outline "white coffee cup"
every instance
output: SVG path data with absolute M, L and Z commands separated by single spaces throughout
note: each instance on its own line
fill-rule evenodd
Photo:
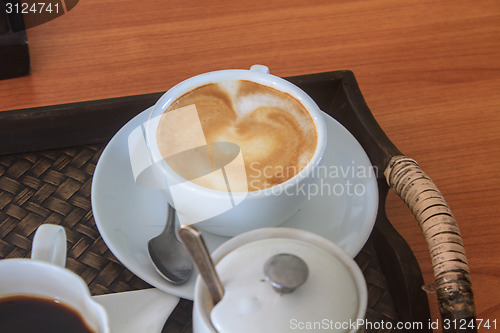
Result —
M 193 313 L 193 328 L 195 333 L 217 333 L 216 326 L 223 332 L 279 332 L 300 331 L 306 327 L 319 327 L 318 331 L 325 331 L 357 333 L 363 332 L 368 295 L 365 279 L 358 265 L 339 247 L 322 237 L 306 231 L 288 228 L 264 228 L 247 232 L 228 240 L 212 253 L 212 258 L 225 290 L 223 298 L 215 307 L 204 281 L 198 276 L 195 287 Z M 279 294 L 273 288 L 272 283 L 266 280 L 264 265 L 271 256 L 281 253 L 293 254 L 303 259 L 309 270 L 308 276 L 304 283 L 295 290 L 287 294 Z M 286 267 L 281 271 L 288 271 Z
M 233 236 L 254 229 L 277 226 L 293 215 L 307 197 L 306 191 L 300 190 L 315 181 L 312 175 L 324 153 L 327 135 L 325 121 L 321 111 L 312 98 L 299 88 L 286 80 L 270 74 L 266 66 L 256 65 L 249 70 L 223 70 L 202 74 L 183 81 L 166 92 L 158 101 L 152 110 L 149 121 L 145 126 L 146 138 L 153 165 L 157 166 L 164 178 L 166 185 L 167 200 L 176 210 L 181 224 L 194 224 L 198 229 L 225 236 Z M 312 157 L 306 166 L 293 177 L 277 185 L 257 191 L 228 192 L 220 191 L 200 186 L 184 179 L 174 172 L 164 161 L 157 144 L 156 137 L 159 121 L 164 112 L 177 98 L 194 89 L 209 83 L 214 83 L 229 80 L 245 80 L 255 82 L 261 85 L 268 86 L 292 96 L 302 104 L 309 113 L 313 121 L 317 135 L 317 144 Z M 241 165 L 242 157 L 238 156 L 227 168 Z
M 83 279 L 73 272 L 64 268 L 66 256 L 66 235 L 63 227 L 51 224 L 43 224 L 37 230 L 33 242 L 31 259 L 18 258 L 0 260 L 0 298 L 19 295 L 55 299 L 71 308 L 81 315 L 89 327 L 98 333 L 108 333 L 110 329 L 106 312 L 104 308 L 92 299 L 88 287 Z

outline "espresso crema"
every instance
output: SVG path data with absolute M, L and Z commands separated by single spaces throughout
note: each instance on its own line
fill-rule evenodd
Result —
M 293 177 L 305 167 L 314 155 L 317 143 L 316 127 L 309 113 L 299 101 L 288 94 L 254 82 L 242 80 L 235 80 L 207 84 L 192 90 L 175 100 L 165 111 L 164 115 L 168 112 L 194 104 L 196 108 L 206 142 L 230 142 L 239 146 L 244 162 L 248 187 L 248 191 L 262 190 L 284 182 Z M 157 140 L 160 153 L 165 156 L 164 152 L 169 150 L 169 143 L 162 139 L 162 130 L 166 117 L 162 116 L 158 127 Z M 182 176 L 184 168 L 193 168 L 193 164 L 202 165 L 195 161 L 183 161 L 184 165 L 173 167 Z

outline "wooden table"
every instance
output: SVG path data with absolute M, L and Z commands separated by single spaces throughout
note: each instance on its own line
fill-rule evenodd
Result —
M 500 250 L 498 246 L 500 183 L 495 171 L 500 162 L 500 3 L 495 0 L 422 1 L 256 1 L 246 5 L 236 1 L 109 1 L 85 0 L 60 18 L 27 31 L 31 57 L 32 72 L 30 76 L 0 81 L 0 111 L 165 91 L 181 80 L 206 71 L 230 68 L 247 68 L 256 63 L 268 65 L 274 75 L 289 76 L 350 68 L 354 72 L 367 103 L 382 128 L 402 152 L 418 161 L 444 194 L 460 226 L 471 270 L 478 318 L 500 321 Z M 415 221 L 400 199 L 391 193 L 386 204 L 389 218 L 411 246 L 420 263 L 426 282 L 433 283 L 432 269 L 426 245 Z M 439 317 L 434 295 L 429 295 L 433 319 Z

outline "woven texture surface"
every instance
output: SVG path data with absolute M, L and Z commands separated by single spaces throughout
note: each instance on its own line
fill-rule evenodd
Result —
M 33 236 L 38 226 L 44 223 L 53 223 L 65 226 L 68 240 L 68 250 L 67 267 L 82 277 L 88 284 L 92 294 L 97 295 L 152 287 L 137 277 L 121 264 L 110 251 L 100 236 L 94 221 L 91 208 L 91 185 L 94 169 L 105 145 L 91 145 L 50 151 L 4 156 L 0 156 L 0 259 L 9 258 L 29 257 Z M 355 260 L 362 269 L 367 282 L 369 295 L 366 319 L 372 322 L 390 321 L 397 322 L 398 316 L 387 288 L 387 283 L 380 269 L 377 256 L 371 240 L 370 239 Z M 192 302 L 182 299 L 170 317 L 163 332 L 191 332 L 191 314 Z M 390 332 L 387 330 L 367 332 Z

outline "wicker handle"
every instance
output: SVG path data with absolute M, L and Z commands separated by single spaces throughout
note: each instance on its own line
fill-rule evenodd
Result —
M 405 156 L 395 156 L 390 161 L 384 173 L 386 179 L 389 185 L 403 200 L 408 206 L 417 220 L 426 240 L 430 253 L 434 270 L 437 294 L 440 312 L 443 320 L 469 321 L 475 323 L 475 312 L 472 289 L 467 261 L 458 226 L 444 198 L 430 178 L 423 172 L 415 161 Z

